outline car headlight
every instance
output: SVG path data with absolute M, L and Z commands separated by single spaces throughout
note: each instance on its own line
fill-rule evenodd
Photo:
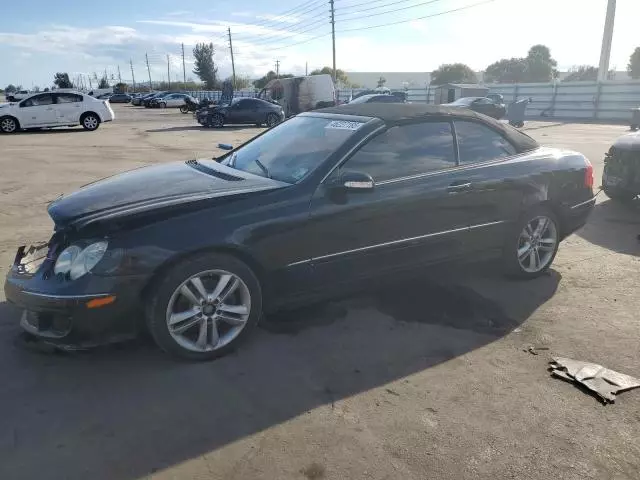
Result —
M 68 247 L 59 255 L 54 267 L 54 274 L 68 274 L 72 281 L 79 278 L 92 270 L 103 257 L 107 249 L 108 241 L 100 241 L 91 244 L 84 248 L 74 245 Z

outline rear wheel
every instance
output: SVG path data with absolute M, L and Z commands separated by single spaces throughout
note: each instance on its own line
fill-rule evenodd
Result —
M 92 131 L 96 130 L 99 126 L 100 120 L 96 114 L 92 113 L 84 114 L 81 120 L 81 123 L 84 129 L 88 131 Z
M 503 252 L 503 257 L 506 273 L 510 275 L 526 279 L 534 278 L 544 273 L 551 265 L 556 255 L 560 240 L 560 228 L 556 217 L 548 208 L 541 206 L 532 209 L 523 215 L 509 232 L 507 236 Z
M 164 351 L 189 360 L 208 360 L 222 356 L 232 350 L 247 337 L 260 318 L 262 309 L 262 296 L 259 281 L 251 269 L 235 257 L 219 254 L 205 254 L 185 260 L 171 269 L 157 286 L 148 309 L 148 326 L 155 341 Z
M 273 127 L 279 123 L 279 117 L 274 113 L 269 113 L 267 116 L 266 123 L 269 128 Z
M 14 118 L 9 116 L 0 118 L 0 132 L 9 134 L 17 132 L 19 130 L 19 126 L 18 121 Z

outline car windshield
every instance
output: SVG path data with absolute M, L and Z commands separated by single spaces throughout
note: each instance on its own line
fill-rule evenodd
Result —
M 240 170 L 293 184 L 300 181 L 319 166 L 357 130 L 364 123 L 307 116 L 295 117 L 268 131 L 254 140 L 226 156 L 221 163 Z
M 464 97 L 466 98 L 461 98 L 451 103 L 451 105 L 461 105 L 465 106 L 469 105 L 478 98 L 476 97 Z
M 356 98 L 350 101 L 349 104 L 356 104 L 365 103 L 370 99 L 376 95 L 365 95 Z

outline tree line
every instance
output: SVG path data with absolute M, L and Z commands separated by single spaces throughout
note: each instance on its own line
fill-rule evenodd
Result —
M 557 62 L 551 55 L 550 49 L 544 45 L 539 44 L 531 47 L 525 57 L 502 59 L 491 64 L 485 69 L 483 81 L 487 83 L 530 83 L 549 82 L 558 77 Z M 474 71 L 468 65 L 461 63 L 443 64 L 431 74 L 431 84 L 438 85 L 449 83 L 477 83 L 478 79 Z M 563 81 L 596 81 L 598 77 L 598 67 L 582 65 L 573 67 Z M 640 47 L 637 47 L 631 55 L 627 67 L 627 71 L 632 79 L 640 79 Z

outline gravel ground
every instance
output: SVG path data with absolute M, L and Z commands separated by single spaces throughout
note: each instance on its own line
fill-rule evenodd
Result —
M 595 362 L 640 377 L 637 337 L 640 325 L 639 211 L 616 206 L 602 194 L 587 226 L 563 242 L 551 274 L 530 282 L 510 282 L 487 270 L 434 272 L 345 299 L 284 313 L 264 324 L 239 352 L 207 365 L 174 362 L 144 340 L 112 348 L 68 355 L 35 353 L 17 342 L 19 313 L 0 298 L 0 479 L 263 479 L 599 479 L 640 479 L 640 390 L 621 394 L 615 404 L 606 407 L 574 386 L 549 377 L 546 367 L 551 354 Z M 260 129 L 228 127 L 221 131 L 201 130 L 190 115 L 116 105 L 117 120 L 92 133 L 73 128 L 0 137 L 0 274 L 4 277 L 18 245 L 48 238 L 52 227 L 45 205 L 58 195 L 105 176 L 147 164 L 215 155 L 217 142 L 237 144 L 256 134 Z M 604 151 L 626 128 L 621 126 L 528 122 L 525 130 L 543 144 L 580 150 L 591 159 L 600 178 Z M 529 344 L 550 348 L 537 356 L 523 352 Z

